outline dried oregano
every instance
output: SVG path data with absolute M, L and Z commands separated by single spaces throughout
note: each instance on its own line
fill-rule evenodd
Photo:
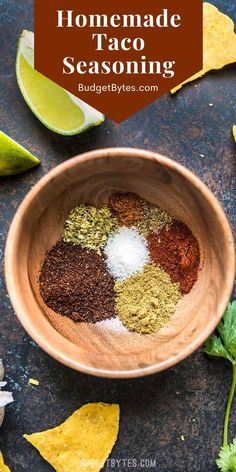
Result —
M 181 297 L 178 283 L 172 283 L 169 275 L 156 265 L 152 264 L 147 264 L 144 268 L 143 272 L 133 275 L 124 281 L 115 283 L 116 301 L 116 308 L 117 314 L 122 323 L 130 330 L 142 334 L 154 333 L 164 326 L 175 312 L 177 304 Z
M 152 232 L 157 233 L 166 225 L 172 222 L 172 217 L 164 210 L 159 207 L 152 204 L 141 198 L 137 195 L 132 193 L 115 193 L 110 196 L 109 201 L 109 206 L 112 212 L 116 217 L 120 225 L 131 227 L 135 225 L 144 236 Z
M 109 235 L 115 231 L 117 227 L 117 223 L 116 219 L 112 214 L 108 207 L 104 206 L 100 208 L 96 208 L 92 206 L 82 204 L 71 210 L 65 223 L 63 240 L 70 243 L 79 244 L 82 248 L 93 249 L 100 253 L 106 242 Z
M 137 226 L 140 232 L 145 236 L 151 233 L 159 233 L 163 227 L 171 223 L 173 218 L 164 210 L 157 206 L 155 206 L 144 200 L 140 201 L 139 211 L 140 217 L 137 223 Z

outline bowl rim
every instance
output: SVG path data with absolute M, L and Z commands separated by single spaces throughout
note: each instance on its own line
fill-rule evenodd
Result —
M 202 181 L 199 177 L 182 165 L 175 161 L 156 152 L 137 148 L 115 147 L 89 151 L 81 154 L 69 159 L 55 167 L 40 179 L 26 195 L 17 210 L 10 226 L 7 238 L 5 250 L 5 274 L 6 284 L 11 303 L 16 314 L 20 322 L 26 331 L 35 342 L 47 353 L 52 357 L 61 363 L 80 372 L 96 376 L 112 378 L 132 378 L 141 377 L 159 372 L 175 365 L 186 358 L 201 346 L 201 345 L 214 330 L 223 315 L 232 292 L 235 276 L 235 260 L 234 241 L 231 228 L 223 209 L 220 203 L 210 190 Z M 211 319 L 199 336 L 195 339 L 183 349 L 162 362 L 156 363 L 151 366 L 128 370 L 120 370 L 100 369 L 93 367 L 89 367 L 72 358 L 64 354 L 45 340 L 43 335 L 38 332 L 33 323 L 29 319 L 27 313 L 21 308 L 21 302 L 18 298 L 14 276 L 12 278 L 14 262 L 16 255 L 15 250 L 16 246 L 15 241 L 18 237 L 18 230 L 23 216 L 29 205 L 36 196 L 52 179 L 54 180 L 65 171 L 73 168 L 86 161 L 95 160 L 102 158 L 114 158 L 119 157 L 125 157 L 142 158 L 156 162 L 180 174 L 191 183 L 215 211 L 223 228 L 224 237 L 227 242 L 227 251 L 226 284 L 219 303 L 217 316 Z M 55 331 L 63 340 L 66 343 L 72 343 L 61 335 Z

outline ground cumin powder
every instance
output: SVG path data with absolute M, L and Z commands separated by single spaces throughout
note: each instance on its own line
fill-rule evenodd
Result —
M 189 293 L 197 279 L 200 262 L 200 251 L 198 241 L 189 228 L 182 222 L 178 220 L 174 220 L 171 225 L 164 227 L 159 234 L 152 233 L 147 237 L 149 249 L 152 261 L 159 264 L 170 276 L 172 281 L 180 283 L 180 289 L 183 294 Z
M 154 264 L 146 264 L 143 271 L 115 284 L 116 300 L 116 308 L 117 314 L 122 323 L 130 330 L 142 334 L 147 334 L 154 333 L 164 326 L 175 312 L 177 304 L 181 297 L 178 283 L 172 283 L 170 276 L 159 267 Z

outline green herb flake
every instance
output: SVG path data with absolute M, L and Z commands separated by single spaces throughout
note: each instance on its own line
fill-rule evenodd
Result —
M 78 244 L 83 248 L 92 249 L 96 250 L 98 254 L 101 254 L 101 249 L 104 247 L 109 235 L 114 233 L 117 228 L 117 223 L 116 219 L 112 214 L 108 207 L 104 206 L 100 208 L 96 208 L 92 206 L 81 204 L 71 210 L 66 220 L 64 230 L 63 241 L 69 243 Z
M 149 233 L 159 233 L 164 226 L 169 225 L 172 221 L 172 217 L 164 210 L 157 206 L 151 204 L 144 200 L 140 200 L 139 214 L 139 220 L 137 226 L 140 232 L 146 237 Z
M 219 458 L 216 461 L 216 463 L 221 472 L 236 472 L 236 438 L 234 438 L 232 444 L 228 445 L 222 447 L 219 454 Z

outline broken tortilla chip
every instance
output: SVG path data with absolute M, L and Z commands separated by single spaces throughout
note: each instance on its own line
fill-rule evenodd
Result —
M 39 381 L 35 379 L 30 378 L 28 381 L 28 384 L 36 386 L 39 386 Z
M 11 472 L 8 466 L 5 465 L 2 453 L 1 452 L 0 450 L 0 472 Z
M 43 458 L 58 472 L 79 472 L 83 471 L 90 472 L 99 472 L 102 468 L 112 449 L 117 439 L 119 427 L 119 405 L 115 404 L 97 403 L 91 403 L 83 406 L 72 414 L 64 423 L 52 429 L 45 431 L 29 435 L 25 434 L 24 438 L 32 444 L 40 453 Z
M 236 62 L 236 33 L 234 33 L 234 24 L 231 18 L 221 12 L 212 4 L 205 2 L 203 5 L 203 69 L 171 90 L 172 95 L 185 84 L 195 80 L 210 71 L 220 69 L 229 64 Z
M 236 125 L 234 125 L 233 128 L 233 136 L 236 143 Z

